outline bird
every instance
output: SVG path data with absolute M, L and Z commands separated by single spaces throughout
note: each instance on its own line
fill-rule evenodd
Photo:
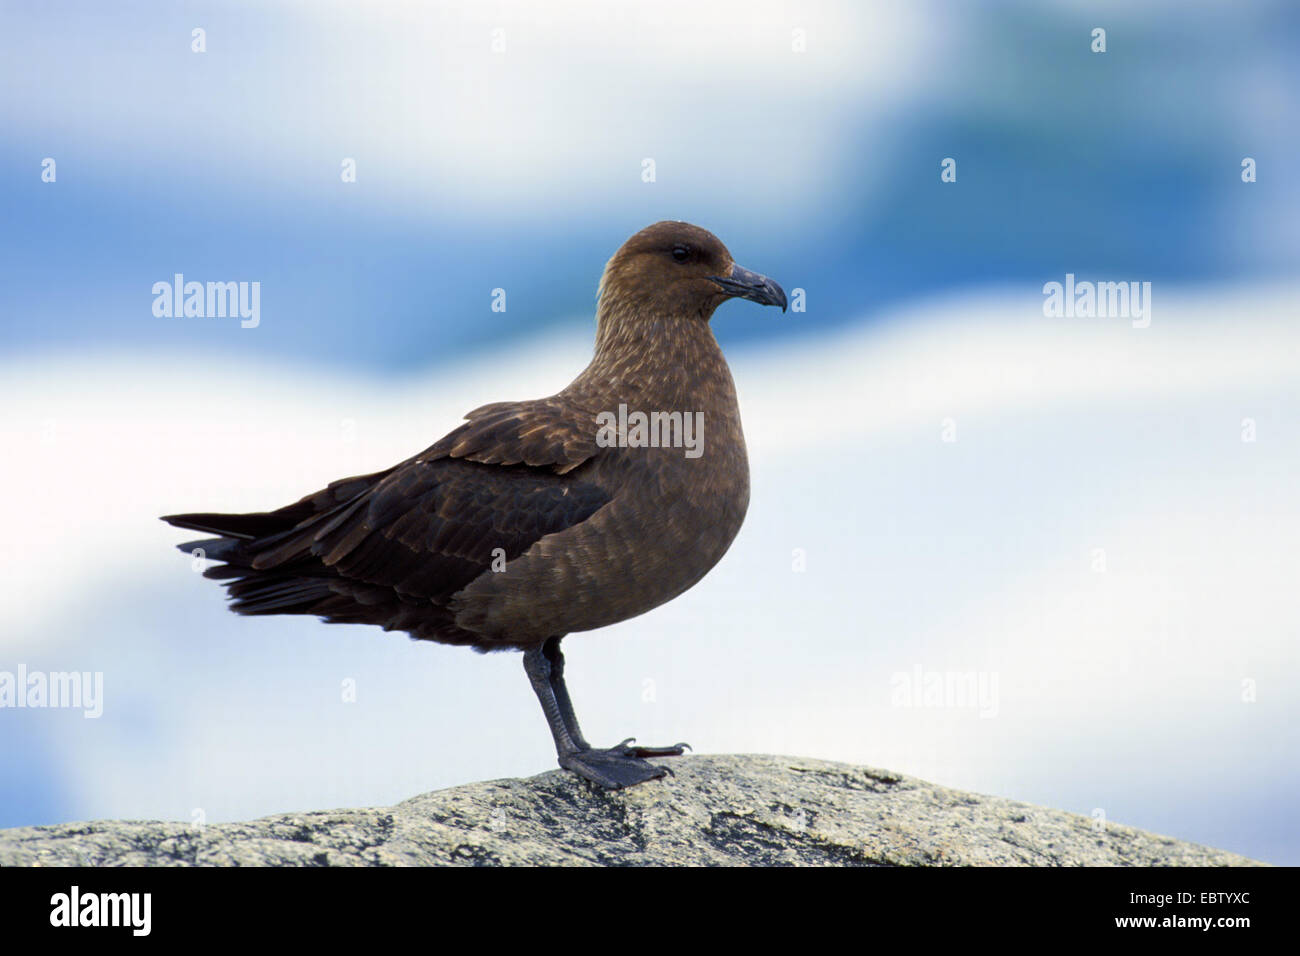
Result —
M 654 609 L 694 586 L 726 553 L 743 523 L 750 497 L 748 460 L 733 377 L 710 325 L 719 305 L 734 297 L 787 310 L 787 295 L 775 281 L 738 265 L 716 235 L 691 223 L 663 220 L 634 233 L 607 262 L 598 284 L 594 351 L 590 362 L 567 387 L 545 398 L 491 403 L 466 413 L 463 423 L 430 446 L 387 470 L 339 480 L 278 510 L 240 514 L 194 513 L 163 516 L 173 526 L 216 536 L 177 545 L 212 562 L 203 575 L 224 582 L 232 611 L 242 615 L 316 615 L 328 623 L 367 623 L 425 640 L 489 651 L 518 651 L 553 736 L 559 766 L 605 789 L 620 789 L 665 776 L 668 768 L 649 759 L 682 755 L 689 745 L 638 746 L 634 737 L 606 749 L 591 746 L 580 729 L 564 676 L 563 637 L 615 624 Z

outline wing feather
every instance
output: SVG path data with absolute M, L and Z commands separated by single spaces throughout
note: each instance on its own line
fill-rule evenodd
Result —
M 211 557 L 228 562 L 204 573 L 227 583 L 236 611 L 249 614 L 314 613 L 333 621 L 372 623 L 435 639 L 469 644 L 475 637 L 457 629 L 444 605 L 453 594 L 493 567 L 494 558 L 514 559 L 542 538 L 585 521 L 611 499 L 607 491 L 573 471 L 597 454 L 595 417 L 554 397 L 533 402 L 494 403 L 468 413 L 466 422 L 424 452 L 387 471 L 341 480 L 278 511 L 250 515 L 182 514 L 165 520 L 224 536 L 185 547 L 206 546 Z

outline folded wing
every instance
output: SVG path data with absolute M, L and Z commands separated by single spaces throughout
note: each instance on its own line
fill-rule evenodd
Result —
M 445 606 L 451 596 L 480 575 L 502 567 L 541 538 L 583 522 L 610 500 L 607 493 L 574 471 L 596 454 L 595 427 L 556 399 L 522 403 L 498 403 L 471 412 L 467 422 L 422 453 L 389 470 L 339 481 L 278 511 L 241 515 L 197 514 L 167 516 L 169 523 L 220 535 L 180 546 L 186 552 L 201 548 L 207 558 L 225 563 L 205 570 L 205 576 L 227 581 L 233 610 L 243 614 L 314 614 L 339 623 L 368 623 L 410 632 L 412 636 L 454 643 L 475 643 L 478 637 L 457 627 Z

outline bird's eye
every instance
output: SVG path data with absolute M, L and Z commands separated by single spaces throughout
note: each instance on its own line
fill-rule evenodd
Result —
M 688 247 L 681 245 L 673 247 L 672 254 L 675 261 L 680 262 L 686 262 L 690 257 L 690 251 Z

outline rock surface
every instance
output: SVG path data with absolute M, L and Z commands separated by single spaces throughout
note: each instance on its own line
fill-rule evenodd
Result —
M 600 792 L 571 774 L 557 770 L 530 778 L 476 783 L 421 795 L 390 808 L 281 814 L 245 823 L 214 824 L 199 828 L 184 823 L 108 821 L 0 830 L 0 865 L 508 865 L 1252 865 L 1248 858 L 1114 824 L 1098 829 L 1090 818 L 1004 799 L 957 791 L 885 771 L 812 759 L 746 755 L 682 757 L 671 762 L 675 775 L 620 792 Z

